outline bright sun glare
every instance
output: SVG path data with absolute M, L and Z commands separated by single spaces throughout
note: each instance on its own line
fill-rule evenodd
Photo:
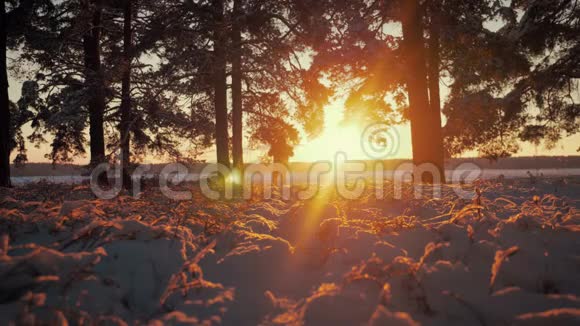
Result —
M 366 160 L 371 159 L 363 150 L 361 142 L 362 135 L 366 126 L 349 124 L 348 121 L 343 121 L 343 113 L 344 107 L 342 101 L 336 101 L 325 107 L 325 114 L 324 129 L 321 135 L 315 139 L 309 140 L 304 135 L 301 144 L 296 147 L 294 157 L 290 160 L 301 162 L 324 161 L 334 161 L 337 152 L 341 152 L 345 153 L 348 160 Z M 396 127 L 400 135 L 399 140 L 399 151 L 389 158 L 399 158 L 410 157 L 410 139 L 405 128 Z

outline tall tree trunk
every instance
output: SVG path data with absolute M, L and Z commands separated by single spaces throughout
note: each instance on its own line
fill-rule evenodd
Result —
M 7 51 L 7 29 L 5 1 L 1 1 L 0 14 L 0 98 L 0 181 L 0 187 L 11 187 L 10 172 L 10 106 L 8 89 L 9 85 L 8 81 L 6 53 Z
M 441 114 L 440 91 L 439 81 L 440 73 L 440 18 L 437 6 L 437 2 L 433 1 L 431 8 L 430 14 L 429 36 L 428 74 L 429 86 L 429 99 L 434 127 L 432 140 L 436 149 L 435 155 L 437 155 L 437 162 L 444 162 L 444 149 L 441 125 L 442 126 Z M 444 164 L 438 165 L 442 178 L 441 182 L 445 182 Z
M 214 104 L 216 119 L 216 142 L 217 162 L 229 168 L 230 167 L 229 152 L 229 141 L 227 109 L 227 89 L 226 66 L 226 29 L 224 15 L 224 0 L 213 0 L 213 5 L 215 13 L 215 25 L 213 33 L 214 43 L 213 60 L 213 68 Z
M 105 97 L 104 83 L 101 69 L 100 48 L 101 17 L 102 11 L 100 0 L 92 1 L 93 6 L 90 5 L 88 0 L 84 0 L 85 9 L 91 12 L 91 20 L 89 28 L 83 36 L 83 41 L 84 59 L 86 74 L 85 84 L 91 97 L 88 104 L 89 112 L 90 158 L 91 167 L 97 165 L 105 161 L 104 123 Z
M 121 174 L 123 181 L 123 187 L 129 190 L 131 186 L 130 167 L 130 138 L 131 116 L 131 75 L 132 51 L 132 7 L 131 0 L 125 0 L 124 11 L 123 45 L 124 49 L 123 56 L 122 95 L 120 110 L 121 121 L 120 126 L 121 166 Z
M 420 8 L 417 0 L 404 1 L 403 9 L 402 26 L 403 31 L 405 63 L 407 68 L 407 90 L 409 99 L 411 130 L 413 153 L 413 161 L 416 166 L 424 164 L 433 164 L 440 172 L 444 170 L 439 149 L 434 142 L 433 137 L 437 134 L 434 130 L 442 128 L 434 120 L 429 101 L 425 55 L 425 46 L 424 42 Z M 438 180 L 428 173 L 423 173 L 415 178 L 416 181 L 431 183 Z M 443 175 L 438 176 L 443 180 Z
M 241 5 L 242 0 L 234 0 L 233 10 L 232 35 L 232 144 L 233 165 L 237 174 L 241 176 L 243 181 L 243 134 L 242 130 L 243 116 L 242 81 L 242 70 L 241 66 L 242 62 L 241 29 Z

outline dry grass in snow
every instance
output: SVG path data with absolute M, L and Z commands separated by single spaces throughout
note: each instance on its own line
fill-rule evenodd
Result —
M 580 182 L 572 178 L 564 184 L 544 180 L 532 184 L 524 180 L 506 183 L 482 182 L 467 187 L 478 190 L 473 200 L 459 199 L 451 189 L 457 185 L 445 186 L 440 199 L 413 199 L 410 185 L 403 192 L 403 199 L 373 199 L 374 191 L 370 188 L 361 199 L 342 200 L 328 187 L 312 200 L 302 201 L 263 200 L 219 202 L 207 200 L 194 190 L 194 200 L 177 202 L 165 198 L 155 189 L 150 189 L 138 199 L 122 196 L 110 201 L 94 199 L 86 186 L 68 186 L 32 185 L 5 191 L 0 196 L 0 324 L 99 324 L 116 325 L 140 323 L 253 325 L 257 324 L 332 325 L 508 325 L 579 324 L 580 317 Z

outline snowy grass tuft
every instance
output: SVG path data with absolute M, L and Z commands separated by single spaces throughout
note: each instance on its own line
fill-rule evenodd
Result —
M 475 192 L 472 201 L 456 197 L 452 184 L 443 188 L 441 198 L 414 199 L 409 184 L 403 188 L 403 199 L 373 199 L 374 189 L 369 189 L 360 199 L 347 201 L 328 188 L 309 201 L 279 199 L 219 202 L 207 200 L 194 188 L 192 201 L 171 201 L 151 187 L 139 198 L 124 196 L 108 201 L 94 199 L 87 186 L 57 186 L 44 183 L 3 191 L 0 197 L 0 324 L 182 324 L 347 325 L 362 324 L 419 325 L 578 324 L 580 316 L 580 260 L 580 182 L 575 179 L 559 184 L 556 194 L 551 180 L 499 182 L 481 181 L 465 187 Z

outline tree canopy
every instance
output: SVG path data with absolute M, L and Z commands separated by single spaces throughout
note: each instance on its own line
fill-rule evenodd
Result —
M 267 146 L 272 157 L 291 157 L 294 145 L 320 135 L 324 127 L 324 106 L 338 96 L 346 96 L 344 121 L 361 125 L 380 122 L 394 125 L 410 121 L 416 163 L 433 162 L 443 171 L 443 155 L 452 156 L 475 150 L 488 159 L 516 154 L 522 141 L 553 147 L 563 137 L 579 132 L 578 80 L 580 76 L 580 7 L 575 0 L 484 0 L 389 1 L 235 0 L 150 0 L 128 1 L 84 0 L 48 1 L 5 1 L 6 43 L 2 50 L 18 54 L 8 70 L 32 77 L 22 84 L 22 98 L 1 104 L 10 117 L 9 151 L 18 150 L 15 162 L 26 162 L 26 144 L 51 141 L 47 158 L 55 162 L 66 162 L 89 151 L 93 163 L 117 159 L 113 155 L 121 145 L 130 146 L 131 159 L 137 161 L 147 154 L 169 155 L 178 159 L 193 159 L 216 143 L 219 162 L 230 166 L 230 150 L 236 167 L 243 165 L 243 141 Z M 22 125 L 30 124 L 33 133 L 23 134 Z M 443 97 L 439 86 L 445 85 L 449 95 Z

